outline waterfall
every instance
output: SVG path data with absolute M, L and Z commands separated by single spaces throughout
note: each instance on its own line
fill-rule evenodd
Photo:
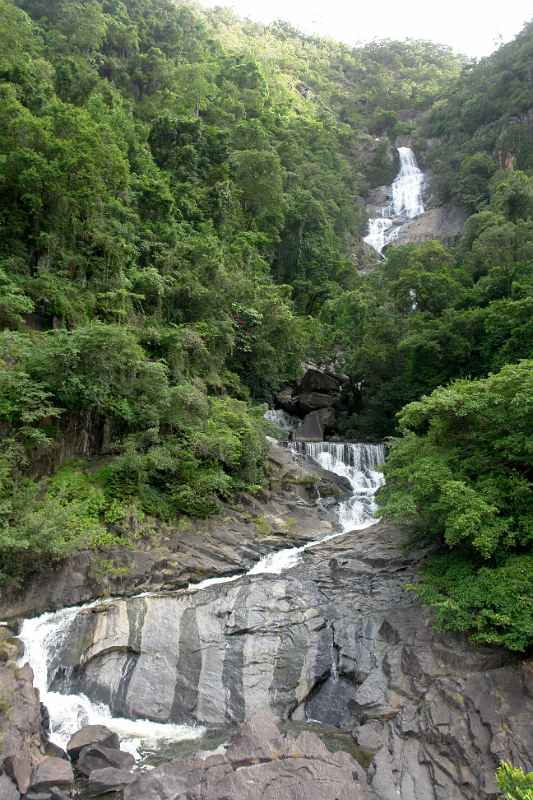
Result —
M 379 469 L 385 458 L 384 446 L 359 443 L 338 443 L 330 442 L 308 443 L 300 442 L 295 445 L 297 451 L 309 456 L 325 469 L 348 479 L 352 487 L 352 496 L 339 505 L 339 522 L 343 532 L 365 528 L 376 522 L 375 514 L 376 510 L 375 494 L 383 483 L 383 476 Z
M 315 443 L 295 442 L 292 447 L 296 452 L 310 457 L 325 469 L 348 479 L 352 488 L 352 495 L 339 505 L 338 516 L 340 531 L 300 547 L 287 548 L 264 557 L 249 571 L 250 575 L 265 573 L 279 574 L 297 564 L 302 552 L 350 531 L 363 529 L 377 522 L 375 515 L 376 509 L 375 494 L 384 481 L 383 476 L 379 469 L 385 458 L 384 446 L 361 443 L 344 443 L 322 442 Z
M 96 601 L 81 607 L 72 607 L 24 620 L 19 636 L 25 647 L 21 663 L 30 663 L 34 674 L 34 685 L 39 691 L 41 701 L 47 708 L 50 720 L 50 740 L 64 749 L 73 733 L 85 725 L 104 725 L 116 732 L 121 737 L 121 747 L 140 759 L 142 748 L 152 749 L 158 743 L 200 738 L 206 730 L 199 726 L 164 724 L 156 723 L 146 720 L 135 720 L 113 717 L 108 705 L 93 702 L 83 694 L 64 694 L 49 690 L 54 678 L 50 668 L 54 653 L 71 630 L 71 621 L 81 612 L 110 601 Z
M 302 424 L 302 420 L 298 417 L 292 416 L 286 412 L 280 409 L 270 409 L 264 413 L 264 419 L 271 423 L 285 433 L 296 431 Z
M 199 726 L 156 723 L 146 720 L 135 720 L 113 717 L 110 708 L 102 703 L 96 703 L 83 694 L 62 694 L 51 690 L 55 676 L 54 655 L 72 630 L 71 622 L 80 613 L 113 601 L 99 600 L 85 605 L 48 613 L 24 621 L 19 635 L 25 647 L 21 663 L 30 663 L 34 673 L 34 685 L 39 691 L 41 700 L 49 712 L 51 741 L 64 748 L 72 734 L 84 725 L 103 724 L 118 733 L 122 740 L 122 747 L 141 759 L 144 750 L 153 750 L 166 743 L 198 738 L 205 734 L 205 729 Z M 379 468 L 384 460 L 384 447 L 380 445 L 323 442 L 317 443 L 296 442 L 292 447 L 296 452 L 310 457 L 327 470 L 347 478 L 352 486 L 352 495 L 339 505 L 338 518 L 340 531 L 298 547 L 287 548 L 262 558 L 245 574 L 250 576 L 268 573 L 278 574 L 296 565 L 304 551 L 353 530 L 363 529 L 376 522 L 375 493 L 384 481 Z M 189 586 L 187 591 L 201 591 L 212 585 L 232 582 L 244 578 L 244 574 L 227 577 L 210 578 Z
M 385 246 L 397 238 L 402 225 L 424 213 L 423 192 L 425 178 L 423 172 L 419 169 L 413 150 L 408 147 L 399 147 L 400 170 L 392 185 L 392 202 L 380 210 L 380 215 L 369 220 L 369 232 L 363 240 L 381 254 Z

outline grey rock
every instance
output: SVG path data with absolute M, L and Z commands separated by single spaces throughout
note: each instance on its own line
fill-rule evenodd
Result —
M 94 745 L 101 745 L 101 747 L 119 749 L 120 744 L 118 735 L 103 725 L 87 725 L 75 733 L 70 739 L 67 745 L 67 752 L 72 759 L 76 760 L 84 748 Z
M 434 628 L 430 613 L 417 606 L 416 596 L 404 586 L 415 581 L 419 565 L 427 551 L 410 543 L 407 534 L 384 522 L 305 551 L 296 567 L 280 575 L 256 575 L 198 592 L 120 600 L 80 613 L 74 621 L 67 648 L 57 652 L 58 663 L 72 667 L 71 678 L 80 690 L 109 703 L 116 713 L 167 721 L 216 724 L 246 720 L 259 711 L 269 710 L 277 719 L 314 719 L 352 733 L 361 750 L 373 759 L 368 773 L 373 800 L 493 800 L 496 790 L 492 775 L 503 758 L 527 770 L 533 769 L 533 665 L 496 649 L 473 647 L 464 637 L 440 633 Z M 187 764 L 180 773 L 170 767 L 162 774 L 178 797 L 195 797 L 195 782 L 206 779 L 205 767 Z M 227 783 L 227 762 L 218 755 L 207 761 L 232 799 L 244 791 L 240 784 Z M 147 798 L 159 797 L 152 784 L 140 781 Z M 264 774 L 277 785 L 269 760 Z M 259 768 L 255 798 L 263 786 Z
M 117 769 L 129 769 L 135 765 L 135 760 L 132 754 L 117 749 L 95 745 L 91 745 L 82 749 L 79 755 L 77 766 L 78 771 L 87 776 L 93 771 L 107 767 L 113 767 Z
M 21 794 L 27 792 L 30 784 L 33 767 L 42 759 L 41 711 L 38 692 L 33 688 L 33 673 L 29 665 L 19 668 L 12 662 L 0 665 L 0 696 L 9 700 L 10 706 L 7 714 L 0 715 L 0 765 L 17 786 Z
M 188 800 L 252 800 L 274 798 L 280 800 L 367 800 L 368 796 L 365 773 L 348 753 L 330 753 L 316 734 L 306 732 L 295 738 L 282 735 L 269 715 L 260 714 L 241 726 L 240 733 L 223 755 L 213 755 L 205 759 L 191 759 L 172 762 L 139 777 L 125 789 L 124 800 Z
M 101 768 L 90 773 L 86 792 L 89 797 L 97 797 L 120 791 L 126 786 L 134 781 L 136 776 L 127 770 L 111 767 Z
M 4 774 L 0 774 L 0 796 L 1 800 L 20 800 L 20 794 L 15 785 L 8 775 Z
M 69 793 L 67 793 L 57 787 L 52 787 L 51 791 L 51 800 L 70 800 L 72 795 Z
M 298 441 L 307 441 L 316 442 L 323 441 L 325 437 L 326 431 L 333 429 L 335 422 L 335 410 L 331 408 L 322 408 L 307 414 L 304 418 L 303 424 L 295 433 L 294 438 Z
M 468 214 L 465 210 L 457 206 L 450 205 L 433 208 L 401 227 L 397 238 L 394 243 L 396 244 L 417 243 L 429 240 L 436 239 L 446 242 L 452 242 L 462 235 Z
M 300 704 L 329 671 L 332 634 L 319 610 L 322 603 L 313 584 L 269 575 L 263 575 L 229 584 L 212 586 L 200 592 L 142 597 L 116 601 L 97 608 L 80 612 L 73 620 L 64 646 L 57 648 L 51 670 L 58 664 L 71 667 L 70 686 L 108 704 L 116 715 L 182 723 L 195 720 L 212 724 L 240 721 L 256 711 L 272 708 L 279 717 L 287 717 L 292 708 Z M 52 686 L 61 691 L 64 672 L 60 669 Z
M 70 763 L 61 758 L 49 757 L 45 757 L 42 762 L 35 767 L 32 774 L 31 791 L 35 793 L 49 791 L 52 787 L 56 787 L 60 789 L 69 788 L 73 785 L 74 781 L 73 771 Z
M 65 750 L 60 747 L 54 743 L 50 741 L 46 743 L 45 750 L 46 755 L 55 757 L 60 758 L 68 759 L 68 756 Z

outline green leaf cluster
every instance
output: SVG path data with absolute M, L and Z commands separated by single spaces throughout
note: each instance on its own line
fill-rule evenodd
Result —
M 436 609 L 437 618 L 446 629 L 464 631 L 476 642 L 503 645 L 511 650 L 526 651 L 533 642 L 533 494 L 531 490 L 533 407 L 533 361 L 525 360 L 480 380 L 457 380 L 406 406 L 398 416 L 402 438 L 395 439 L 385 469 L 387 484 L 380 494 L 384 513 L 413 526 L 438 547 L 416 589 L 421 598 Z

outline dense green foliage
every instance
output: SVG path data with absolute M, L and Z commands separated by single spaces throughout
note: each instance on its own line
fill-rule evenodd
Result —
M 511 166 L 524 171 L 533 170 L 533 118 L 531 65 L 533 54 L 533 22 L 529 22 L 514 40 L 502 46 L 492 55 L 468 66 L 457 81 L 452 81 L 443 96 L 432 106 L 430 114 L 422 127 L 423 139 L 433 139 L 436 145 L 428 151 L 427 159 L 434 173 L 433 188 L 446 200 L 453 198 L 472 212 L 479 211 L 488 204 L 491 179 L 498 168 Z
M 480 63 L 466 66 L 449 49 L 424 42 L 377 42 L 357 49 L 303 34 L 282 22 L 267 26 L 240 20 L 226 9 L 207 10 L 169 0 L 0 0 L 0 579 L 18 578 L 47 559 L 58 559 L 80 548 L 126 545 L 152 516 L 171 522 L 183 514 L 207 517 L 243 490 L 254 491 L 264 480 L 263 402 L 298 377 L 305 360 L 337 364 L 348 377 L 338 414 L 338 432 L 352 438 L 381 439 L 402 431 L 391 452 L 385 500 L 388 512 L 413 524 L 440 549 L 417 590 L 448 628 L 468 631 L 474 639 L 522 650 L 532 643 L 530 459 L 527 443 L 533 328 L 533 156 L 530 93 L 533 27 Z M 438 242 L 392 247 L 379 265 L 360 243 L 365 224 L 364 197 L 370 187 L 390 182 L 397 169 L 393 142 L 406 133 L 418 137 L 442 198 L 458 200 L 471 213 L 461 242 L 451 250 Z
M 533 349 L 533 207 L 522 200 L 533 194 L 533 178 L 517 171 L 501 174 L 495 183 L 489 208 L 469 218 L 460 246 L 453 251 L 436 242 L 391 248 L 385 261 L 353 290 L 328 300 L 321 312 L 325 333 L 326 350 L 341 349 L 345 356 L 345 368 L 352 379 L 352 396 L 347 397 L 343 429 L 351 437 L 378 437 L 394 433 L 396 413 L 406 404 L 456 377 L 483 377 L 507 364 L 532 356 Z
M 128 542 L 130 519 L 147 514 L 171 520 L 181 513 L 206 516 L 243 488 L 252 489 L 262 482 L 264 451 L 260 402 L 298 375 L 303 358 L 322 337 L 318 314 L 327 300 L 358 284 L 351 253 L 365 220 L 359 197 L 380 173 L 390 179 L 395 169 L 390 146 L 375 143 L 375 133 L 394 134 L 411 125 L 399 117 L 429 102 L 459 70 L 460 62 L 448 49 L 421 42 L 377 44 L 355 50 L 303 35 L 282 23 L 267 27 L 241 21 L 224 9 L 207 12 L 189 4 L 160 0 L 0 1 L 0 324 L 4 330 L 0 342 L 0 573 L 4 578 L 82 547 Z
M 533 800 L 533 773 L 525 773 L 519 768 L 515 768 L 507 762 L 502 762 L 497 772 L 497 778 L 499 787 L 503 794 L 505 800 Z
M 386 467 L 387 484 L 382 492 L 385 513 L 415 526 L 441 543 L 441 552 L 433 558 L 416 589 L 424 601 L 435 607 L 439 621 L 448 629 L 468 631 L 476 642 L 502 644 L 513 650 L 525 650 L 533 640 L 533 495 L 529 484 L 533 462 L 533 361 L 522 361 L 482 380 L 458 380 L 405 407 L 398 417 L 403 437 L 394 443 Z

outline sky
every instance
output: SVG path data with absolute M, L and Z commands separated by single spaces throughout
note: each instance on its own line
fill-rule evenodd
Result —
M 470 57 L 478 58 L 489 54 L 502 42 L 509 41 L 520 31 L 526 21 L 533 18 L 533 5 L 530 0 L 507 0 L 503 3 L 493 3 L 489 0 L 401 0 L 321 0 L 203 0 L 204 5 L 212 6 L 219 5 L 230 6 L 240 15 L 262 22 L 284 19 L 308 33 L 331 37 L 352 45 L 378 38 L 421 38 L 448 45 Z

